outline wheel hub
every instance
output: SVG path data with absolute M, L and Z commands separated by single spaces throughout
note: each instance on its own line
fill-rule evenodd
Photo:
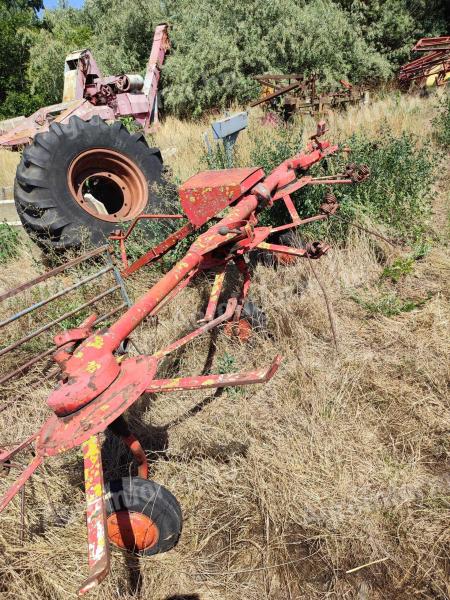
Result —
M 129 551 L 140 552 L 150 549 L 157 544 L 159 537 L 159 531 L 156 525 L 151 518 L 141 513 L 124 510 L 120 510 L 111 514 L 107 519 L 107 526 L 108 536 L 112 544 Z
M 82 209 L 99 219 L 110 222 L 130 221 L 143 212 L 148 201 L 148 185 L 144 174 L 138 166 L 125 155 L 113 150 L 104 148 L 93 148 L 79 154 L 72 162 L 68 170 L 67 179 L 69 188 L 74 199 Z

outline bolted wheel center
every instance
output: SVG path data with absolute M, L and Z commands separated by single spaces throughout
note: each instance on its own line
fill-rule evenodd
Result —
M 151 518 L 142 513 L 135 512 L 131 512 L 127 510 L 120 510 L 109 515 L 107 519 L 107 525 L 108 537 L 113 544 L 123 549 L 133 552 L 141 552 L 150 549 L 158 542 L 159 536 L 159 531 L 156 525 Z
M 93 148 L 81 153 L 72 161 L 67 174 L 69 188 L 75 201 L 87 212 L 99 219 L 111 222 L 118 222 L 132 220 L 144 211 L 148 201 L 148 185 L 144 173 L 138 168 L 136 164 L 124 155 L 116 151 L 104 148 Z

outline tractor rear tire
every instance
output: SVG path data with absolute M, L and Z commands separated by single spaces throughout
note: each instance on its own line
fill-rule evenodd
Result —
M 17 211 L 25 229 L 41 247 L 51 247 L 57 250 L 79 247 L 84 242 L 94 245 L 102 244 L 111 232 L 122 223 L 130 221 L 143 212 L 158 212 L 161 202 L 156 188 L 163 185 L 162 174 L 163 166 L 161 154 L 157 148 L 149 148 L 142 133 L 130 134 L 120 121 L 109 125 L 96 115 L 87 122 L 74 115 L 66 124 L 53 123 L 47 132 L 37 134 L 30 146 L 25 149 L 22 160 L 17 169 L 14 193 Z

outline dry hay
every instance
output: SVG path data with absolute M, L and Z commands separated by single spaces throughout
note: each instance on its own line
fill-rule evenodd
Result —
M 163 374 L 203 372 L 211 343 L 214 351 L 211 372 L 217 372 L 226 354 L 234 360 L 233 369 L 246 370 L 269 363 L 278 350 L 285 357 L 279 372 L 268 385 L 227 390 L 220 394 L 188 392 L 142 399 L 129 417 L 153 460 L 152 477 L 170 488 L 182 504 L 185 522 L 180 546 L 167 555 L 138 561 L 114 551 L 112 576 L 91 597 L 98 598 L 132 597 L 138 587 L 140 597 L 169 598 L 174 595 L 198 594 L 200 598 L 273 598 L 380 597 L 446 597 L 444 546 L 446 541 L 445 496 L 448 484 L 444 469 L 449 419 L 446 391 L 448 348 L 444 342 L 449 320 L 448 289 L 436 287 L 436 273 L 441 273 L 446 257 L 440 249 L 433 252 L 420 263 L 422 294 L 430 289 L 434 295 L 421 309 L 392 318 L 370 317 L 349 298 L 349 290 L 376 283 L 381 272 L 371 240 L 357 236 L 346 250 L 337 250 L 315 265 L 333 303 L 340 345 L 339 356 L 334 351 L 323 297 L 306 261 L 278 270 L 258 265 L 251 297 L 268 313 L 270 335 L 258 335 L 246 347 L 219 334 L 215 340 L 202 339 L 163 365 Z M 82 459 L 78 450 L 51 460 L 27 488 L 27 534 L 23 548 L 18 545 L 18 500 L 2 515 L 1 564 L 5 597 L 65 598 L 73 594 L 85 573 L 85 538 Z M 160 319 L 158 326 L 142 325 L 134 337 L 138 346 L 149 353 L 192 327 L 192 306 L 204 306 L 204 285 L 189 288 Z M 40 389 L 0 415 L 5 442 L 26 438 L 46 416 L 45 399 L 53 384 L 43 382 Z M 109 435 L 104 448 L 107 477 L 116 477 L 130 469 L 130 456 Z M 57 527 L 45 492 L 44 479 L 57 512 L 68 523 Z M 384 561 L 347 575 L 349 569 L 380 559 Z M 411 274 L 402 284 L 413 294 L 415 276 Z

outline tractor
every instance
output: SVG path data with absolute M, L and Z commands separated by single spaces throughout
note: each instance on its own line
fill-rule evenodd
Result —
M 40 246 L 50 246 L 57 250 L 78 247 L 83 239 L 95 245 L 101 243 L 119 223 L 131 221 L 143 212 L 152 212 L 160 203 L 156 189 L 161 184 L 163 164 L 159 149 L 148 147 L 144 134 L 158 124 L 158 86 L 162 64 L 169 48 L 168 25 L 163 23 L 156 28 L 145 77 L 135 74 L 103 77 L 91 51 L 87 49 L 73 52 L 66 57 L 64 71 L 64 87 L 62 103 L 42 108 L 27 118 L 21 117 L 0 122 L 0 146 L 14 151 L 25 150 L 17 170 L 14 188 L 14 199 L 19 217 L 26 230 Z M 120 120 L 126 117 L 135 121 L 142 130 L 138 133 L 131 134 Z

